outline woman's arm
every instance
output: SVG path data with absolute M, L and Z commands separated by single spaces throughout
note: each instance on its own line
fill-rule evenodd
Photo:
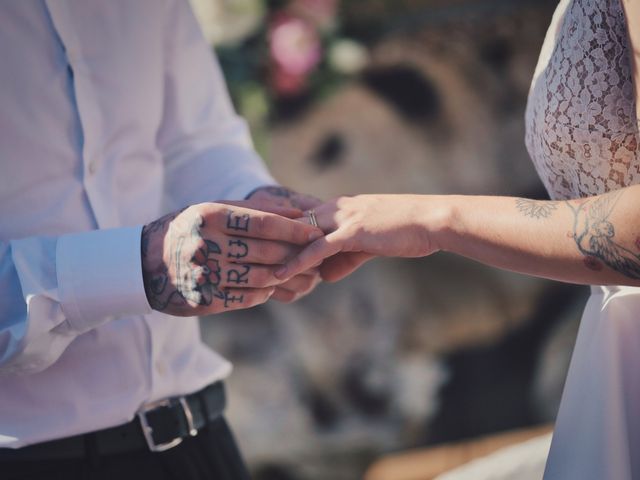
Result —
M 309 246 L 278 275 L 288 277 L 339 252 L 359 252 L 365 254 L 409 257 L 424 256 L 439 250 L 450 251 L 496 267 L 567 282 L 587 284 L 615 284 L 640 286 L 640 186 L 633 186 L 602 195 L 567 201 L 539 201 L 508 197 L 464 196 L 370 195 L 341 198 L 317 208 L 316 214 L 320 227 L 330 234 Z M 325 269 L 324 274 L 335 279 L 341 276 Z
M 580 284 L 605 284 L 640 285 L 640 186 L 633 186 L 598 196 L 567 201 L 539 201 L 499 197 L 454 197 L 450 198 L 452 212 L 447 230 L 440 235 L 443 248 L 490 265 L 532 275 Z
M 276 274 L 287 277 L 327 258 L 321 266 L 323 278 L 337 281 L 375 255 L 403 256 L 407 257 L 427 255 L 440 249 L 454 252 L 487 264 L 528 274 L 576 283 L 640 285 L 640 186 L 633 186 L 599 196 L 562 202 L 493 197 L 455 196 L 367 195 L 339 199 L 318 209 L 318 219 L 321 227 L 330 234 L 308 247 Z M 632 67 L 636 99 L 640 99 L 640 0 L 622 0 L 629 34 Z M 640 120 L 640 101 L 636 101 L 636 115 Z

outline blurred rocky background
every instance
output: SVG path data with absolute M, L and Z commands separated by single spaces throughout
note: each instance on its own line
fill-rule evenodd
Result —
M 293 305 L 269 304 L 252 310 L 202 319 L 204 339 L 234 362 L 235 370 L 228 382 L 230 399 L 229 417 L 257 480 L 356 480 L 387 453 L 427 447 L 552 422 L 555 416 L 586 293 L 585 289 L 491 269 L 462 258 L 440 254 L 421 260 L 377 259 L 341 283 L 321 285 L 312 295 Z M 256 145 L 276 177 L 286 186 L 324 198 L 366 192 L 454 193 L 512 195 L 546 198 L 525 150 L 523 113 L 530 81 L 545 32 L 556 2 L 548 0 L 191 0 L 204 32 L 218 53 L 234 102 L 251 126 Z M 539 450 L 545 441 L 530 444 Z

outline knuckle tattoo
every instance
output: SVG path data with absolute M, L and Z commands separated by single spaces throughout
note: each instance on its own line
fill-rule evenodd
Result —
M 212 312 L 217 310 L 219 305 L 229 308 L 243 304 L 244 296 L 240 294 L 230 294 L 221 288 L 223 274 L 222 267 L 227 258 L 241 258 L 248 255 L 248 245 L 241 240 L 229 240 L 228 250 L 224 252 L 219 243 L 202 235 L 206 222 L 202 215 L 196 213 L 190 220 L 177 222 L 176 226 L 171 224 L 177 215 L 160 219 L 160 225 L 154 225 L 143 232 L 142 249 L 148 248 L 151 235 L 162 235 L 163 244 L 169 245 L 167 259 L 155 268 L 143 268 L 143 278 L 147 297 L 153 309 L 174 314 L 191 314 L 204 311 Z M 226 283 L 246 284 L 251 266 L 235 265 L 226 272 Z M 230 212 L 226 222 L 230 229 L 248 228 L 249 222 L 248 216 L 233 217 Z
M 226 225 L 229 230 L 241 231 L 248 232 L 251 218 L 249 214 L 239 214 L 232 210 L 228 210 L 227 214 L 227 218 Z
M 236 304 L 241 304 L 244 302 L 244 298 L 245 294 L 236 294 L 226 291 L 224 295 L 224 309 L 232 308 Z
M 247 257 L 249 252 L 249 248 L 248 244 L 244 241 L 240 239 L 234 239 L 228 241 L 229 250 L 227 254 L 227 258 L 233 258 L 237 260 Z
M 248 275 L 251 270 L 251 266 L 242 264 L 238 264 L 231 268 L 227 272 L 227 277 L 226 279 L 228 284 L 245 285 L 249 283 Z

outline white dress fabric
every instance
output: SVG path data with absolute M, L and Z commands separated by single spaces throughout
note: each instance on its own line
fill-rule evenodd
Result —
M 551 441 L 551 434 L 545 434 L 520 443 L 502 448 L 486 456 L 474 460 L 436 477 L 435 480 L 541 480 Z
M 558 6 L 545 40 L 532 85 L 527 110 L 527 147 L 539 174 L 552 199 L 564 199 L 597 195 L 640 182 L 639 136 L 636 118 L 629 38 L 621 0 L 562 0 Z M 544 480 L 625 480 L 640 479 L 640 287 L 594 287 L 583 316 L 566 383 L 544 476 Z

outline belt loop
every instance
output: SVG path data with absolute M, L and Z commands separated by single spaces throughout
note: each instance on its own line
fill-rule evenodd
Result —
M 207 387 L 196 394 L 197 398 L 200 403 L 205 420 L 205 426 L 206 425 L 215 420 L 223 414 L 226 402 L 224 384 L 221 382 L 217 382 Z
M 205 396 L 203 391 L 197 393 L 197 399 L 200 404 L 202 411 L 204 419 L 204 424 L 203 428 L 206 430 L 210 421 L 209 412 L 206 401 Z

